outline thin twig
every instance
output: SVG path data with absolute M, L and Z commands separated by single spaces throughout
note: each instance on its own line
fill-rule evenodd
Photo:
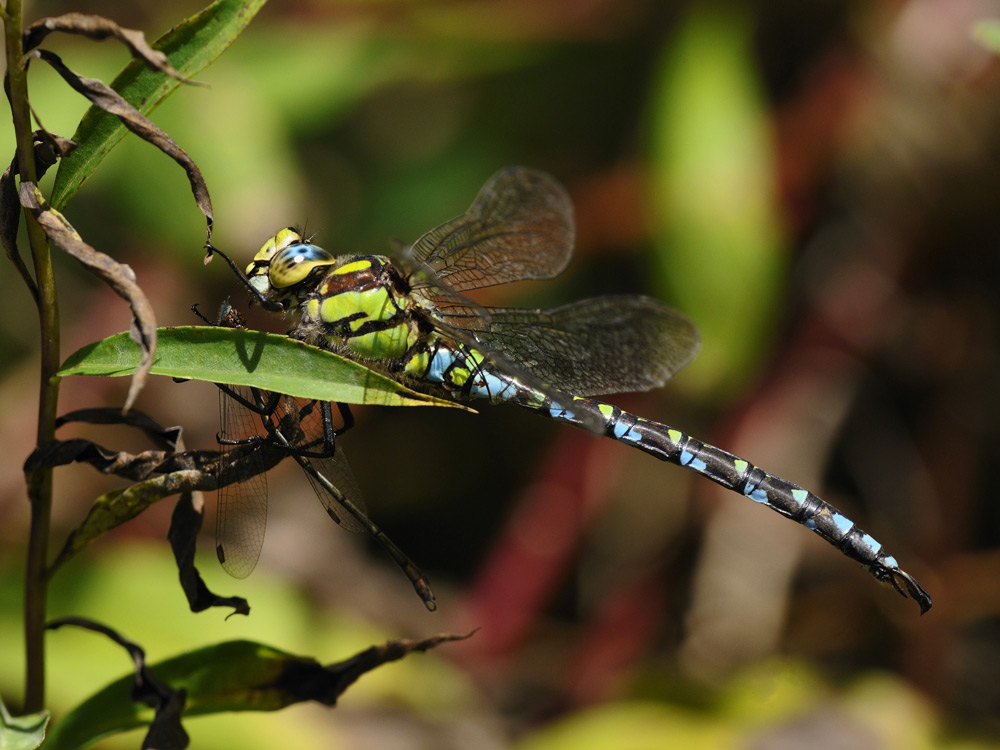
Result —
M 25 642 L 26 676 L 24 710 L 30 712 L 42 710 L 45 700 L 45 670 L 44 631 L 47 591 L 46 568 L 51 515 L 52 470 L 44 468 L 28 476 L 28 494 L 31 505 L 31 522 L 25 580 Z M 41 346 L 39 406 L 37 434 L 39 445 L 54 438 L 59 382 L 51 378 L 58 368 L 60 356 L 58 314 L 55 284 L 48 244 L 44 233 L 32 215 L 26 214 L 26 229 L 37 282 Z M 5 24 L 6 56 L 10 106 L 14 125 L 21 179 L 33 182 L 37 179 L 22 43 L 22 0 L 7 0 Z

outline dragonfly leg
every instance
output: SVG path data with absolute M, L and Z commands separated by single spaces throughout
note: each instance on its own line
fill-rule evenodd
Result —
M 294 455 L 303 458 L 330 458 L 336 453 L 336 436 L 341 433 L 334 429 L 331 402 L 320 402 L 320 412 L 323 435 L 297 449 Z M 307 416 L 318 402 L 314 401 L 300 411 L 300 416 Z M 316 450 L 311 449 L 317 445 L 322 447 Z
M 322 429 L 322 436 L 316 438 L 292 448 L 286 447 L 287 452 L 298 458 L 305 458 L 324 459 L 333 457 L 336 452 L 336 436 L 338 432 L 334 429 L 332 413 L 330 402 L 319 402 L 313 400 L 299 411 L 300 420 L 311 415 L 318 402 L 320 407 L 319 411 Z
M 355 421 L 354 416 L 348 404 L 339 402 L 336 402 L 337 407 L 343 421 L 343 426 L 339 429 L 334 431 L 334 434 L 338 436 L 346 432 L 355 426 Z
M 214 322 L 207 318 L 198 308 L 200 306 L 196 303 L 190 306 L 190 311 L 193 313 L 202 321 L 209 326 L 217 326 L 218 322 Z
M 243 396 L 240 391 L 228 385 L 224 384 L 216 383 L 216 385 L 221 391 L 241 405 L 259 415 L 267 417 L 273 414 L 277 407 L 281 394 L 275 393 L 269 393 L 268 397 L 265 399 L 261 390 L 256 388 L 249 388 L 253 398 L 253 400 L 248 399 Z
M 300 453 L 301 456 L 311 458 L 329 458 L 335 453 L 336 443 L 336 438 L 352 428 L 355 423 L 354 417 L 348 405 L 340 402 L 320 402 L 320 413 L 322 421 L 323 437 L 315 440 L 301 447 L 310 448 L 314 445 L 322 444 L 322 449 L 317 451 Z M 332 403 L 335 403 L 343 421 L 342 427 L 336 429 L 332 413 Z M 317 402 L 313 401 L 299 412 L 301 417 L 308 416 Z
M 219 432 L 216 435 L 216 440 L 219 445 L 233 446 L 250 445 L 265 442 L 264 438 L 258 435 L 252 435 L 245 438 L 235 439 L 227 438 L 223 437 L 223 433 Z

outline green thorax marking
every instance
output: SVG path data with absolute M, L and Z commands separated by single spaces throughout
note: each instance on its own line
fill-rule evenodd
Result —
M 321 279 L 303 304 L 302 323 L 305 328 L 321 331 L 323 337 L 336 346 L 346 344 L 353 353 L 368 359 L 402 359 L 420 341 L 420 334 L 414 316 L 408 312 L 414 307 L 411 298 L 406 294 L 405 283 L 394 270 L 389 260 L 381 255 L 338 259 L 338 264 Z

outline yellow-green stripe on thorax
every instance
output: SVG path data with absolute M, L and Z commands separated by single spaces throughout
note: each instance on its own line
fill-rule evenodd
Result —
M 413 306 L 411 300 L 395 288 L 389 273 L 388 259 L 379 256 L 353 257 L 330 271 L 318 284 L 313 294 L 305 301 L 302 320 L 305 326 L 318 326 L 330 343 L 344 343 L 355 353 L 364 358 L 399 360 L 418 342 L 419 338 L 414 319 L 405 313 Z

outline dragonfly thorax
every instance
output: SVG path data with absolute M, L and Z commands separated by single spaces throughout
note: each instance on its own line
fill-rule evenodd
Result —
M 302 303 L 302 328 L 315 343 L 349 348 L 353 353 L 367 359 L 396 360 L 404 357 L 420 336 L 416 320 L 410 312 L 413 306 L 408 287 L 389 259 L 383 256 L 343 256 L 316 283 L 314 289 Z

